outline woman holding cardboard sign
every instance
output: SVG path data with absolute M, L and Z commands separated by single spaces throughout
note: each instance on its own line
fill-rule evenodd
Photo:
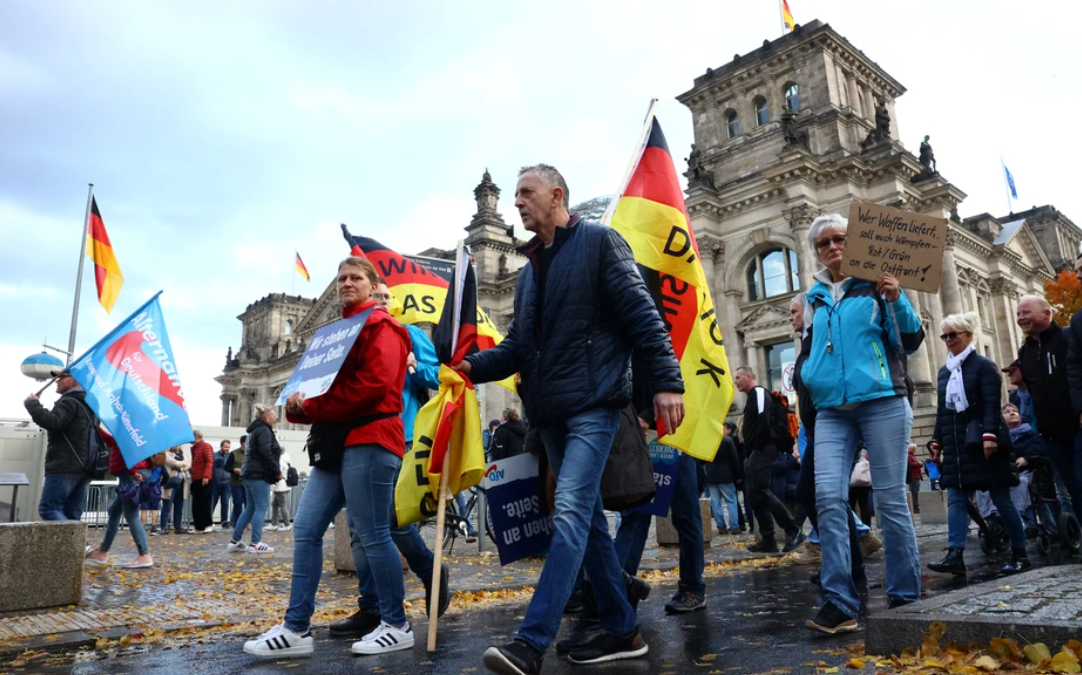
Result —
M 821 580 L 826 601 L 817 616 L 805 624 L 810 628 L 828 633 L 856 631 L 860 601 L 851 573 L 847 502 L 856 436 L 863 438 L 868 449 L 876 508 L 883 522 L 887 574 L 886 591 L 892 608 L 920 599 L 920 568 L 915 533 L 906 502 L 907 449 L 913 418 L 908 393 L 904 354 L 917 350 L 924 338 L 921 322 L 893 276 L 884 273 L 875 283 L 847 276 L 841 271 L 847 239 L 847 221 L 834 213 L 814 219 L 809 234 L 809 245 L 816 250 L 824 268 L 815 274 L 815 282 L 805 299 L 805 337 L 801 346 L 806 358 L 800 374 L 818 412 L 815 429 L 815 481 L 823 566 Z
M 403 407 L 402 391 L 411 343 L 406 329 L 377 304 L 371 293 L 378 282 L 377 271 L 367 259 L 349 256 L 338 267 L 337 289 L 343 316 L 364 323 L 327 393 L 306 400 L 298 391 L 286 401 L 287 420 L 296 423 L 313 424 L 307 444 L 314 463 L 294 521 L 294 549 L 290 599 L 284 622 L 244 645 L 245 652 L 266 658 L 312 654 L 313 639 L 310 627 L 323 561 L 322 538 L 337 513 L 345 506 L 352 528 L 357 532 L 379 591 L 380 626 L 351 647 L 356 654 L 374 654 L 412 648 L 415 637 L 403 610 L 404 588 L 402 564 L 390 536 L 394 486 L 405 448 L 403 425 L 399 416 Z

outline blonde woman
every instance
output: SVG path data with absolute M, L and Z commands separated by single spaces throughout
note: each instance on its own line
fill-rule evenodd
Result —
M 247 428 L 248 436 L 247 450 L 241 473 L 246 493 L 246 505 L 237 522 L 227 549 L 233 552 L 266 553 L 273 552 L 273 548 L 262 542 L 262 535 L 266 514 L 269 506 L 271 486 L 282 478 L 279 468 L 280 447 L 273 431 L 277 418 L 275 409 L 269 405 L 260 403 L 255 406 L 256 418 Z M 245 530 L 250 523 L 252 528 L 251 543 L 246 545 L 242 540 Z

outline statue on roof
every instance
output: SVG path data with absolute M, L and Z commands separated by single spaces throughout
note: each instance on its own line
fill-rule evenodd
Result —
M 803 132 L 798 129 L 796 120 L 798 113 L 787 104 L 783 108 L 780 117 L 780 122 L 785 146 L 787 148 L 791 146 L 799 146 L 807 148 L 807 132 Z
M 862 148 L 866 149 L 879 143 L 885 142 L 890 140 L 890 114 L 883 99 L 877 99 L 874 117 L 875 128 L 870 131 L 865 139 L 861 144 Z
M 689 187 L 696 184 L 702 184 L 712 187 L 714 186 L 712 177 L 708 171 L 704 171 L 700 163 L 700 159 L 701 153 L 693 142 L 689 156 L 685 160 L 688 166 Z
M 930 144 L 930 136 L 926 135 L 920 145 L 919 154 L 919 163 L 923 166 L 925 171 L 930 171 L 934 172 L 936 170 L 934 153 Z

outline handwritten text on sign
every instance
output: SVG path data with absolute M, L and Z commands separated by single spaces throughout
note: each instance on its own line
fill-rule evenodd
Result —
M 885 272 L 897 278 L 901 286 L 919 291 L 934 292 L 938 290 L 942 269 L 942 260 L 948 224 L 945 219 L 863 202 L 853 202 L 848 223 L 848 235 L 842 269 L 846 275 L 873 281 Z

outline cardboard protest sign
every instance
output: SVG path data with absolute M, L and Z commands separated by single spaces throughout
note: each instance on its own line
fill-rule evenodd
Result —
M 289 396 L 296 391 L 300 391 L 307 399 L 324 394 L 329 389 L 373 308 L 370 308 L 351 317 L 337 321 L 318 330 L 309 342 L 301 359 L 286 384 L 275 405 L 279 406 L 284 405 Z
M 919 291 L 934 292 L 938 290 L 942 269 L 942 261 L 948 224 L 946 219 L 896 209 L 876 204 L 853 201 L 848 222 L 848 234 L 842 272 L 849 276 L 875 281 L 883 272 L 895 276 L 902 287 Z
M 674 491 L 679 465 L 679 451 L 675 448 L 652 440 L 648 445 L 656 488 L 654 499 L 634 510 L 662 517 L 668 516 L 670 506 Z
M 542 553 L 549 547 L 554 531 L 551 514 L 544 514 L 541 509 L 541 502 L 538 459 L 527 453 L 496 462 L 488 467 L 483 480 L 501 565 L 505 565 L 525 557 Z

